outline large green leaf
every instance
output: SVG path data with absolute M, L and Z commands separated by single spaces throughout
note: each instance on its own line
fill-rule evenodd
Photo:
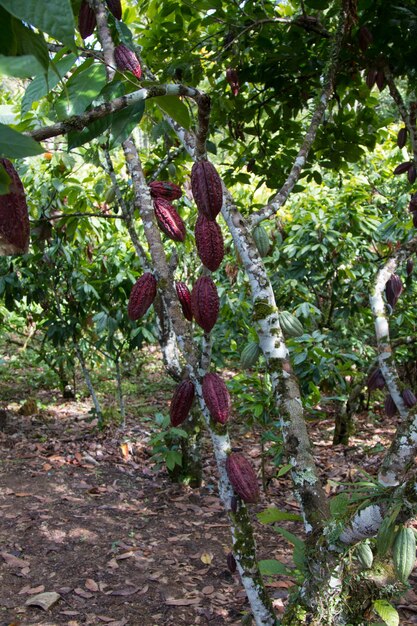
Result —
M 0 156 L 10 158 L 20 158 L 37 155 L 43 153 L 44 151 L 42 146 L 31 138 L 16 131 L 3 124 L 0 124 Z
M 32 55 L 8 56 L 0 55 L 0 75 L 13 76 L 19 78 L 28 78 L 42 73 L 44 69 L 36 57 Z
M 17 44 L 14 32 L 11 25 L 12 23 L 12 17 L 4 8 L 0 6 L 0 54 L 11 55 L 15 55 L 17 52 Z
M 30 28 L 26 26 L 19 20 L 13 18 L 12 22 L 12 26 L 17 42 L 19 54 L 34 55 L 46 71 L 49 65 L 49 54 L 46 42 L 43 34 L 36 33 Z
M 152 102 L 154 102 L 160 106 L 162 110 L 175 120 L 175 121 L 188 130 L 190 129 L 191 123 L 189 112 L 187 106 L 176 96 L 161 96 L 152 99 Z
M 380 616 L 387 626 L 399 626 L 399 615 L 396 609 L 386 600 L 377 600 L 373 602 L 373 607 L 376 613 Z
M 264 524 L 274 523 L 283 520 L 302 521 L 302 517 L 300 515 L 280 510 L 275 507 L 271 507 L 257 514 L 259 521 Z
M 48 94 L 49 91 L 53 89 L 74 64 L 77 57 L 75 54 L 69 54 L 55 63 L 49 69 L 47 74 L 41 74 L 35 77 L 27 88 L 23 98 L 21 107 L 22 113 L 25 113 L 31 109 L 33 102 L 39 101 L 43 97 Z
M 273 559 L 266 560 L 259 560 L 259 567 L 262 575 L 267 575 L 271 576 L 276 575 L 289 575 L 290 571 L 284 564 L 277 560 Z
M 46 32 L 54 38 L 72 47 L 74 42 L 74 17 L 71 6 L 70 0 L 0 0 L 0 5 L 16 17 L 34 26 L 40 30 Z
M 64 119 L 73 115 L 79 115 L 84 112 L 91 103 L 100 93 L 107 80 L 106 73 L 104 65 L 93 64 L 85 69 L 73 74 L 66 84 L 66 88 L 55 103 L 56 110 L 59 118 Z

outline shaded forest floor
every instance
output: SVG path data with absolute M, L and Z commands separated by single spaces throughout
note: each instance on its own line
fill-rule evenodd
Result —
M 0 407 L 7 408 L 7 421 L 0 426 L 0 624 L 53 626 L 106 625 L 112 626 L 205 625 L 240 624 L 250 610 L 237 575 L 228 571 L 225 558 L 231 547 L 228 525 L 216 495 L 216 474 L 208 440 L 204 441 L 204 481 L 200 489 L 172 484 L 165 469 L 155 465 L 150 443 L 155 429 L 155 413 L 167 413 L 173 386 L 159 366 L 158 354 L 148 354 L 136 376 L 126 383 L 128 417 L 126 430 L 122 431 L 109 419 L 118 412 L 105 372 L 95 377 L 110 426 L 101 433 L 90 413 L 91 401 L 79 396 L 76 401 L 61 400 L 59 392 L 45 385 L 42 369 L 4 362 L 0 376 Z M 309 423 L 319 464 L 329 495 L 336 492 L 335 481 L 353 480 L 361 466 L 374 475 L 384 446 L 388 442 L 396 424 L 363 414 L 359 419 L 359 437 L 353 437 L 350 447 L 331 447 L 333 419 L 329 418 Z M 270 504 L 295 513 L 299 508 L 290 496 L 288 477 L 270 480 L 268 492 L 256 506 L 251 506 L 260 558 L 276 558 L 291 565 L 291 547 L 270 528 L 257 522 L 256 514 Z M 235 421 L 232 440 L 260 467 L 259 438 Z M 417 572 L 409 581 L 413 587 L 400 601 L 401 625 L 417 624 Z M 266 579 L 277 613 L 282 612 L 294 579 L 281 576 Z M 45 592 L 59 595 L 42 597 L 55 602 L 47 609 L 29 603 Z M 272 477 L 274 471 L 269 461 L 265 469 Z M 292 523 L 286 527 L 295 532 L 300 525 Z

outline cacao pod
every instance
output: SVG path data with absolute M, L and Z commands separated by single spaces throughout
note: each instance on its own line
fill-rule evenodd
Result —
M 416 181 L 417 175 L 417 171 L 415 166 L 414 164 L 408 169 L 407 176 L 408 180 L 410 184 L 412 184 Z
M 387 301 L 393 309 L 394 308 L 402 292 L 403 288 L 402 282 L 399 276 L 393 273 L 390 278 L 387 282 L 385 288 L 385 292 Z
M 223 200 L 221 179 L 212 163 L 208 161 L 200 161 L 194 163 L 191 172 L 191 184 L 193 196 L 199 211 L 203 213 L 208 220 L 215 220 L 222 207 Z
M 395 538 L 393 546 L 393 560 L 396 573 L 398 578 L 401 582 L 406 583 L 410 575 L 414 568 L 416 557 L 416 540 L 414 532 L 412 528 L 402 527 L 398 532 Z
M 191 301 L 191 295 L 187 285 L 183 282 L 180 281 L 175 284 L 177 294 L 184 316 L 188 321 L 192 321 L 193 317 Z
M 293 315 L 287 311 L 282 311 L 279 315 L 279 322 L 283 331 L 284 335 L 291 337 L 298 337 L 304 334 L 304 330 L 302 325 L 298 318 Z
M 231 573 L 235 573 L 237 568 L 237 566 L 235 558 L 232 552 L 229 552 L 227 556 L 227 566 Z
M 398 133 L 397 140 L 397 144 L 400 149 L 401 149 L 405 146 L 407 138 L 407 134 L 408 132 L 406 127 L 402 127 Z
M 232 452 L 227 458 L 226 463 L 226 471 L 231 484 L 234 490 L 242 499 L 245 503 L 255 503 L 259 498 L 259 489 L 255 471 L 251 463 L 247 460 L 245 456 L 240 453 L 236 453 Z
M 117 20 L 121 20 L 122 14 L 121 0 L 106 0 L 107 5 L 109 10 L 112 14 Z
M 160 197 L 154 198 L 154 209 L 157 222 L 161 230 L 172 240 L 178 242 L 183 242 L 186 234 L 185 224 L 171 203 L 167 200 Z
M 238 95 L 240 87 L 238 75 L 237 70 L 232 68 L 228 68 L 226 71 L 226 78 L 231 88 L 233 95 L 236 96 Z
M 236 496 L 234 494 L 231 498 L 230 507 L 232 512 L 235 513 L 237 512 L 238 506 L 238 500 Z
M 265 257 L 268 253 L 270 248 L 270 242 L 269 237 L 267 232 L 263 226 L 259 225 L 254 229 L 253 233 L 253 237 L 257 248 L 261 257 Z
M 210 332 L 216 323 L 219 311 L 219 298 L 215 284 L 210 277 L 204 276 L 197 280 L 192 290 L 191 295 L 192 311 L 196 322 L 206 333 Z
M 367 73 L 366 78 L 366 83 L 369 89 L 371 90 L 374 85 L 376 81 L 377 74 L 377 70 L 374 68 L 370 68 Z
M 410 212 L 417 211 L 417 193 L 413 193 L 415 194 L 411 194 L 409 206 L 409 210 Z
M 391 395 L 387 393 L 387 395 L 384 402 L 384 409 L 386 414 L 388 418 L 394 417 L 397 413 L 397 407 Z
M 377 73 L 375 82 L 380 92 L 383 90 L 386 84 L 385 75 L 383 70 L 381 68 Z
M 96 25 L 96 17 L 95 12 L 90 6 L 86 0 L 82 0 L 80 7 L 78 19 L 78 27 L 81 37 L 85 39 L 90 36 L 94 32 Z
M 369 29 L 368 30 L 367 26 L 362 26 L 359 30 L 358 37 L 359 35 L 359 46 L 362 51 L 363 52 L 367 52 L 366 51 L 373 41 L 373 36 Z
M 119 71 L 129 71 L 138 79 L 141 77 L 142 73 L 141 67 L 135 53 L 131 50 L 124 44 L 120 44 L 114 49 L 114 54 L 116 65 Z
M 409 389 L 404 389 L 402 393 L 402 397 L 405 405 L 407 406 L 405 407 L 411 408 L 417 404 L 417 399 L 413 392 Z
M 385 380 L 381 371 L 378 367 L 377 369 L 376 369 L 372 372 L 368 378 L 367 385 L 368 389 L 370 392 L 375 390 L 384 388 L 385 384 Z
M 409 276 L 412 274 L 414 266 L 414 262 L 410 257 L 407 261 L 406 268 L 407 276 Z
M 396 167 L 393 173 L 395 175 L 399 175 L 404 173 L 408 171 L 413 164 L 413 162 L 412 161 L 408 161 L 402 163 Z
M 373 553 L 368 541 L 366 541 L 356 546 L 355 553 L 363 569 L 369 569 L 372 567 L 373 559 Z
M 241 353 L 240 362 L 242 369 L 249 369 L 256 364 L 257 361 L 261 352 L 261 349 L 257 341 L 252 341 L 247 344 L 243 349 Z
M 412 211 L 412 216 L 414 228 L 415 226 L 417 229 L 417 209 L 416 211 Z
M 214 221 L 207 219 L 203 213 L 199 213 L 195 226 L 195 240 L 198 254 L 204 266 L 213 272 L 217 270 L 221 263 L 224 256 L 224 245 L 223 238 L 220 226 Z
M 161 197 L 167 200 L 172 201 L 178 199 L 182 196 L 182 192 L 180 187 L 174 183 L 167 181 L 152 181 L 149 185 L 151 196 L 155 198 Z
M 225 383 L 220 376 L 214 373 L 208 373 L 203 377 L 202 384 L 202 394 L 210 414 L 213 420 L 221 424 L 225 424 L 229 419 L 231 408 L 231 400 L 230 395 Z
M 29 218 L 28 211 L 24 189 L 19 176 L 13 165 L 8 159 L 0 158 L 0 164 L 5 170 L 10 179 L 9 192 L 0 196 L 0 256 L 5 256 L 19 254 L 25 254 L 28 250 L 30 233 Z
M 129 300 L 128 307 L 128 317 L 134 321 L 138 319 L 144 315 L 155 299 L 157 290 L 157 282 L 154 276 L 150 273 L 146 271 L 136 282 L 132 289 Z
M 171 400 L 170 411 L 170 417 L 171 425 L 175 427 L 181 424 L 187 418 L 193 402 L 195 394 L 195 385 L 189 380 L 185 380 L 178 385 Z

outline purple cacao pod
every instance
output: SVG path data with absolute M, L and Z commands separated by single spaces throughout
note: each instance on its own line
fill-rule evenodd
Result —
M 416 181 L 417 175 L 417 171 L 415 166 L 414 164 L 408 169 L 407 176 L 408 180 L 410 184 L 412 184 Z
M 410 201 L 408 209 L 410 212 L 417 211 L 417 193 L 413 193 L 415 194 L 411 194 Z
M 251 463 L 247 460 L 245 456 L 239 453 L 232 453 L 227 457 L 226 464 L 226 471 L 231 484 L 234 490 L 242 499 L 245 503 L 255 503 L 259 498 L 259 490 L 258 483 L 255 471 Z
M 157 282 L 155 278 L 151 273 L 147 272 L 138 279 L 132 289 L 129 300 L 128 307 L 128 317 L 134 321 L 138 319 L 144 315 L 155 299 L 157 290 Z
M 19 254 L 25 254 L 28 250 L 30 233 L 29 218 L 28 211 L 24 189 L 19 176 L 13 165 L 8 159 L 0 158 L 0 164 L 5 170 L 10 179 L 9 192 L 0 196 L 0 256 L 5 256 Z
M 374 68 L 370 68 L 367 73 L 366 78 L 366 83 L 369 89 L 371 90 L 374 85 L 376 81 L 377 74 L 377 70 Z
M 210 277 L 202 276 L 196 282 L 191 293 L 192 311 L 196 322 L 207 334 L 211 331 L 217 320 L 220 305 L 219 298 L 215 284 Z
M 157 222 L 161 230 L 172 240 L 178 242 L 183 242 L 186 234 L 185 224 L 171 203 L 167 200 L 160 197 L 154 198 L 154 209 Z
M 381 371 L 378 367 L 377 369 L 373 370 L 373 371 L 368 378 L 367 385 L 369 392 L 373 391 L 377 389 L 382 389 L 385 385 L 385 380 Z
M 191 184 L 193 196 L 199 211 L 203 213 L 208 220 L 215 220 L 221 209 L 223 200 L 221 179 L 212 163 L 207 161 L 194 162 L 191 173 Z
M 363 52 L 367 52 L 366 51 L 373 41 L 373 36 L 367 26 L 362 26 L 359 30 L 358 36 L 359 40 L 359 46 L 362 51 Z
M 227 566 L 231 573 L 235 573 L 237 568 L 237 566 L 235 558 L 232 552 L 229 552 L 227 556 Z
M 231 408 L 231 400 L 229 392 L 226 385 L 221 377 L 214 373 L 208 373 L 203 377 L 202 384 L 202 391 L 203 397 L 209 411 L 210 415 L 214 421 L 221 424 L 225 424 L 229 419 Z
M 177 294 L 184 316 L 188 321 L 192 321 L 193 317 L 191 299 L 191 294 L 187 286 L 184 282 L 179 281 L 175 285 Z
M 195 392 L 195 385 L 189 380 L 185 380 L 178 385 L 171 400 L 170 411 L 170 417 L 171 425 L 175 427 L 184 422 L 188 415 L 194 400 Z
M 85 39 L 90 36 L 94 32 L 96 25 L 96 17 L 95 12 L 90 6 L 86 0 L 82 0 L 80 7 L 78 19 L 78 29 L 82 38 Z
M 393 173 L 395 175 L 399 175 L 408 172 L 411 166 L 412 168 L 413 163 L 412 161 L 408 161 L 402 163 L 396 167 Z
M 231 497 L 230 508 L 233 513 L 236 513 L 238 508 L 238 499 L 235 494 Z
M 384 402 L 384 409 L 386 414 L 388 418 L 394 417 L 397 413 L 397 407 L 391 395 L 387 393 L 387 395 Z
M 400 149 L 401 149 L 405 146 L 407 138 L 407 134 L 408 132 L 406 127 L 402 127 L 398 133 L 397 138 L 397 144 Z
M 140 64 L 136 56 L 137 55 L 124 44 L 119 44 L 115 49 L 114 53 L 117 69 L 122 72 L 125 71 L 129 71 L 138 79 L 141 77 L 142 73 Z
M 226 78 L 231 88 L 233 95 L 236 96 L 238 95 L 240 88 L 239 80 L 237 70 L 233 68 L 228 68 L 226 71 Z
M 383 70 L 381 69 L 380 68 L 377 72 L 376 79 L 375 81 L 378 88 L 380 92 L 383 90 L 386 84 L 385 75 Z
M 402 282 L 399 276 L 393 273 L 390 278 L 387 282 L 385 288 L 385 292 L 388 304 L 393 308 L 394 308 L 403 290 Z
M 414 227 L 416 227 L 417 229 L 417 210 L 411 212 L 412 214 L 413 223 Z
M 412 274 L 414 266 L 414 261 L 410 258 L 407 260 L 406 269 L 407 276 L 409 276 Z
M 195 229 L 195 238 L 198 254 L 203 264 L 212 272 L 216 271 L 222 262 L 224 255 L 224 245 L 223 238 L 220 226 L 214 221 L 207 219 L 204 214 L 200 213 L 197 218 Z
M 413 392 L 409 389 L 405 389 L 404 391 L 403 389 L 402 396 L 403 400 L 406 407 L 411 408 L 417 403 L 417 399 Z
M 149 185 L 150 190 L 152 198 L 157 198 L 161 197 L 167 200 L 172 201 L 178 199 L 182 196 L 182 192 L 180 187 L 174 183 L 167 181 L 152 181 Z
M 106 0 L 107 5 L 109 10 L 117 20 L 121 20 L 122 14 L 121 0 Z

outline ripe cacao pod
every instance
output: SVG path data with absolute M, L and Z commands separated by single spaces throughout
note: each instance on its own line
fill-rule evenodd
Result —
M 202 394 L 210 414 L 213 420 L 219 423 L 224 424 L 228 421 L 231 409 L 231 400 L 229 392 L 222 378 L 218 375 L 214 373 L 208 373 L 203 377 L 202 384 Z
M 304 330 L 302 325 L 298 318 L 293 315 L 287 311 L 282 311 L 279 315 L 279 322 L 283 331 L 284 335 L 291 337 L 298 337 L 304 334 Z
M 138 319 L 144 315 L 155 299 L 157 290 L 157 282 L 154 276 L 150 273 L 146 271 L 136 282 L 132 289 L 129 300 L 128 307 L 128 317 L 134 321 Z
M 412 211 L 412 216 L 414 228 L 415 226 L 417 229 L 417 209 L 416 211 Z
M 107 5 L 109 10 L 117 20 L 121 20 L 122 14 L 121 0 L 106 0 Z
M 221 210 L 223 201 L 222 188 L 221 180 L 215 168 L 211 162 L 207 161 L 194 162 L 191 172 L 191 184 L 193 196 L 199 211 L 203 213 L 208 220 L 215 220 Z
M 410 184 L 412 184 L 416 181 L 417 175 L 417 171 L 415 166 L 414 164 L 408 169 L 407 176 L 408 180 Z
M 393 560 L 396 573 L 398 578 L 401 582 L 406 583 L 410 575 L 414 568 L 416 557 L 416 540 L 414 532 L 412 528 L 402 527 L 398 532 L 395 538 L 393 546 Z
M 383 69 L 378 69 L 375 81 L 378 88 L 380 92 L 383 90 L 386 84 L 385 75 Z
M 407 276 L 409 276 L 412 274 L 414 266 L 414 262 L 410 257 L 407 261 L 406 268 Z
M 401 149 L 405 146 L 407 138 L 407 134 L 408 132 L 406 127 L 402 127 L 398 133 L 397 138 L 397 144 L 400 149 Z
M 407 406 L 405 407 L 411 408 L 417 404 L 417 399 L 413 392 L 409 389 L 404 389 L 402 393 L 402 397 L 405 405 Z
M 373 41 L 373 36 L 367 26 L 362 26 L 359 30 L 358 37 L 359 35 L 359 46 L 362 52 L 366 52 L 366 51 Z
M 242 499 L 245 503 L 255 503 L 259 498 L 259 489 L 255 471 L 251 463 L 247 460 L 245 456 L 240 453 L 236 453 L 232 452 L 227 458 L 226 463 L 226 471 L 231 484 L 234 490 Z
M 207 219 L 203 213 L 200 213 L 197 218 L 195 229 L 195 240 L 198 254 L 204 266 L 213 272 L 217 270 L 223 260 L 224 254 L 224 245 L 223 238 L 220 226 L 215 221 Z
M 151 195 L 153 198 L 157 198 L 161 197 L 167 200 L 172 201 L 178 199 L 182 196 L 182 192 L 180 187 L 176 184 L 169 181 L 152 181 L 149 185 Z
M 30 233 L 29 218 L 24 188 L 17 172 L 12 164 L 8 159 L 0 158 L 0 164 L 5 170 L 10 179 L 9 192 L 4 195 L 0 195 L 0 256 L 5 256 L 19 254 L 25 254 L 28 250 Z
M 226 78 L 231 88 L 233 95 L 236 96 L 238 95 L 240 87 L 238 75 L 237 70 L 233 68 L 228 68 L 226 71 Z
M 399 175 L 404 173 L 408 171 L 413 164 L 413 162 L 412 161 L 408 161 L 402 163 L 396 167 L 393 173 L 395 175 Z
M 216 323 L 219 311 L 220 304 L 216 286 L 211 278 L 204 275 L 197 280 L 192 290 L 191 295 L 192 311 L 196 322 L 206 333 L 210 332 Z
M 186 234 L 185 224 L 171 203 L 167 200 L 160 197 L 154 198 L 154 209 L 157 222 L 161 230 L 172 240 L 178 242 L 183 242 Z
M 247 344 L 243 349 L 241 353 L 240 362 L 242 369 L 249 369 L 255 365 L 258 359 L 261 352 L 261 349 L 258 342 L 252 341 Z
M 227 561 L 228 569 L 229 569 L 231 573 L 235 573 L 237 568 L 237 566 L 235 558 L 232 552 L 229 552 L 227 556 Z
M 389 394 L 388 394 L 385 399 L 384 404 L 384 409 L 386 414 L 388 418 L 394 417 L 397 413 L 397 407 L 391 395 Z
M 390 278 L 387 282 L 385 288 L 385 292 L 387 301 L 393 309 L 394 308 L 402 292 L 403 288 L 402 282 L 399 276 L 393 273 Z
M 373 553 L 368 541 L 365 541 L 358 545 L 355 550 L 355 553 L 363 569 L 371 569 L 373 562 Z
M 185 380 L 178 385 L 171 400 L 170 411 L 170 417 L 171 425 L 175 427 L 181 424 L 187 418 L 193 402 L 195 394 L 195 385 L 189 380 Z
M 375 390 L 384 388 L 385 384 L 385 380 L 381 371 L 378 367 L 377 369 L 373 370 L 373 371 L 368 378 L 367 383 L 367 387 L 370 392 Z
M 408 209 L 410 212 L 417 211 L 417 193 L 413 193 L 415 194 L 411 194 L 410 201 Z
M 264 227 L 261 224 L 254 229 L 253 233 L 253 237 L 257 248 L 261 257 L 265 257 L 268 253 L 270 248 L 270 242 L 268 234 Z
M 90 6 L 86 0 L 82 0 L 80 7 L 78 19 L 78 27 L 81 37 L 85 39 L 90 36 L 94 32 L 96 25 L 96 17 L 95 12 Z
M 238 498 L 235 496 L 237 495 L 232 495 L 230 504 L 230 508 L 233 513 L 236 513 L 238 508 Z
M 191 301 L 191 294 L 187 286 L 184 282 L 179 281 L 175 285 L 177 294 L 184 316 L 188 321 L 192 321 L 193 317 Z
M 141 77 L 142 73 L 141 67 L 135 53 L 131 50 L 124 44 L 120 44 L 114 49 L 114 54 L 116 65 L 119 71 L 129 71 L 138 79 Z
M 371 90 L 374 85 L 376 81 L 377 74 L 377 70 L 374 68 L 370 68 L 367 73 L 366 78 L 366 83 L 369 89 Z

